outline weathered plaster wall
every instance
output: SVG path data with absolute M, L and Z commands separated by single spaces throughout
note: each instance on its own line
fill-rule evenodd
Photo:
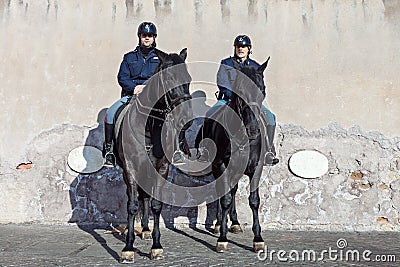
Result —
M 90 175 L 78 175 L 67 168 L 66 161 L 68 152 L 75 147 L 86 143 L 100 146 L 102 134 L 97 121 L 101 120 L 105 108 L 118 98 L 120 90 L 116 81 L 116 73 L 123 54 L 133 48 L 137 42 L 135 34 L 137 25 L 144 20 L 154 21 L 159 29 L 158 48 L 168 51 L 178 51 L 185 46 L 189 48 L 188 62 L 205 61 L 216 62 L 232 53 L 232 41 L 237 34 L 246 33 L 251 36 L 254 44 L 253 58 L 260 61 L 272 56 L 266 75 L 268 90 L 268 106 L 277 114 L 282 136 L 279 149 L 282 164 L 263 174 L 268 178 L 262 187 L 263 203 L 262 208 L 264 226 L 286 228 L 369 229 L 386 229 L 398 227 L 399 187 L 399 149 L 400 82 L 398 75 L 400 68 L 400 6 L 397 0 L 331 0 L 274 1 L 270 0 L 228 1 L 182 0 L 160 1 L 61 1 L 0 0 L 0 100 L 2 108 L 0 115 L 0 202 L 10 204 L 0 206 L 1 222 L 62 222 L 70 220 L 87 221 L 119 221 L 125 218 L 125 191 L 119 170 L 105 171 Z M 294 177 L 287 169 L 287 159 L 296 149 L 315 148 L 329 156 L 331 166 L 328 174 L 317 180 L 305 180 Z M 215 88 L 197 85 L 192 90 L 204 89 L 209 97 L 207 104 L 212 105 Z M 249 212 L 245 199 L 246 181 L 241 183 L 241 210 Z M 14 170 L 18 163 L 33 161 L 33 167 L 28 170 Z M 202 223 L 206 220 L 206 208 L 202 206 L 198 212 Z M 387 218 L 387 223 L 376 222 L 379 217 Z M 335 121 L 341 126 L 326 126 Z M 188 210 L 175 211 L 184 216 Z M 176 217 L 173 211 L 164 216 Z M 107 202 L 100 200 L 106 194 Z M 248 216 L 241 215 L 243 223 Z
M 260 210 L 263 227 L 271 229 L 313 229 L 336 230 L 399 230 L 400 208 L 400 137 L 390 139 L 377 132 L 364 132 L 357 127 L 344 129 L 335 123 L 315 131 L 308 131 L 298 126 L 287 124 L 278 128 L 277 147 L 282 163 L 272 168 L 264 168 L 262 183 L 260 187 L 261 205 Z M 83 143 L 96 146 L 101 146 L 102 126 L 93 128 L 65 124 L 51 130 L 44 132 L 29 144 L 28 155 L 33 164 L 31 169 L 9 170 L 1 175 L 0 184 L 2 202 L 8 204 L 0 206 L 0 223 L 17 222 L 78 222 L 119 223 L 126 221 L 126 204 L 125 187 L 122 177 L 121 169 L 104 169 L 89 175 L 78 174 L 69 169 L 66 162 L 68 152 L 73 148 Z M 287 167 L 288 158 L 299 149 L 317 149 L 329 158 L 329 172 L 319 179 L 304 179 L 294 176 Z M 163 219 L 166 224 L 211 223 L 215 217 L 215 204 L 205 205 L 196 208 L 182 208 L 165 205 L 163 215 Z M 251 213 L 248 203 L 248 179 L 244 177 L 240 180 L 237 201 L 240 222 L 246 227 L 251 227 Z M 182 186 L 198 185 L 212 181 L 212 177 L 192 178 L 172 169 L 170 178 Z M 192 196 L 188 194 L 188 203 Z M 65 139 L 66 134 L 72 138 Z

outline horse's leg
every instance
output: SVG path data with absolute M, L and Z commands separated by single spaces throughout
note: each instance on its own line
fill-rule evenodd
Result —
M 220 199 L 219 199 L 215 202 L 217 202 L 217 206 L 216 221 L 214 228 L 214 233 L 218 233 L 220 232 L 220 228 L 222 219 L 221 206 Z
M 151 201 L 151 206 L 154 217 L 154 228 L 152 233 L 153 243 L 151 250 L 151 259 L 154 260 L 160 260 L 164 258 L 163 251 L 163 247 L 161 246 L 160 239 L 161 233 L 160 235 L 160 230 L 159 226 L 160 216 L 162 208 L 162 202 L 154 198 Z M 155 190 L 159 190 L 157 189 L 155 188 Z
M 225 167 L 222 162 L 213 162 L 213 173 L 214 177 L 219 178 L 217 181 L 217 193 L 222 194 L 223 192 L 227 192 L 222 196 L 220 200 L 221 210 L 221 217 L 220 236 L 217 241 L 216 250 L 217 252 L 221 253 L 228 250 L 228 243 L 227 234 L 228 230 L 227 223 L 227 217 L 232 204 L 232 196 L 230 192 L 229 186 L 228 175 L 224 173 Z
M 129 176 L 124 170 L 124 178 L 126 183 L 128 200 L 127 204 L 128 220 L 128 232 L 126 238 L 126 244 L 121 253 L 120 260 L 119 258 L 120 263 L 134 263 L 134 251 L 133 246 L 135 238 L 134 229 L 134 222 L 139 210 L 139 206 L 137 190 L 137 186 L 134 182 L 133 177 Z
M 151 239 L 151 232 L 149 226 L 148 227 L 149 221 L 149 208 L 150 196 L 140 188 L 138 188 L 139 190 L 139 199 L 142 212 L 141 226 L 142 226 L 141 237 L 144 241 L 145 240 Z
M 259 189 L 258 191 L 258 188 L 251 192 L 250 193 L 249 200 L 249 204 L 252 211 L 253 217 L 253 223 L 252 230 L 254 235 L 253 244 L 253 248 L 255 252 L 257 252 L 261 250 L 265 251 L 265 243 L 262 237 L 261 236 L 261 227 L 259 221 L 259 216 L 258 212 L 260 204 Z
M 230 228 L 230 231 L 236 234 L 243 232 L 237 217 L 236 204 L 236 194 L 238 187 L 237 183 L 232 189 L 231 191 L 232 197 L 232 205 L 229 213 L 232 224 Z
M 238 188 L 237 184 L 232 190 L 231 192 L 232 196 L 232 205 L 229 211 L 229 216 L 232 223 L 231 228 L 230 226 L 230 231 L 236 234 L 242 232 L 244 232 L 243 231 L 237 218 L 237 214 L 235 200 L 235 196 Z M 217 205 L 217 212 L 216 217 L 217 221 L 216 221 L 214 229 L 214 233 L 219 233 L 222 219 L 221 206 L 220 200 L 219 198 Z
M 151 201 L 151 206 L 154 218 L 154 228 L 152 233 L 153 243 L 151 250 L 151 259 L 156 260 L 160 260 L 164 258 L 163 251 L 160 241 L 160 235 L 161 237 L 159 225 L 162 208 L 162 204 L 161 200 L 163 187 L 166 179 L 168 175 L 168 171 L 169 165 L 165 157 L 164 158 L 156 160 L 156 169 L 159 173 L 164 179 L 157 179 L 153 189 L 154 196 Z
M 254 234 L 253 244 L 253 248 L 256 253 L 261 250 L 265 250 L 265 243 L 261 235 L 261 227 L 259 221 L 259 217 L 258 213 L 260 204 L 259 189 L 260 182 L 263 168 L 263 164 L 258 164 L 253 174 L 252 175 L 248 175 L 250 179 L 250 189 L 249 204 L 253 214 L 253 225 L 252 229 Z
M 220 236 L 217 241 L 217 244 L 216 251 L 221 253 L 227 250 L 228 250 L 228 246 L 227 231 L 228 233 L 227 220 L 228 214 L 232 204 L 232 196 L 230 192 L 226 193 L 221 199 L 221 209 L 222 217 L 220 229 Z

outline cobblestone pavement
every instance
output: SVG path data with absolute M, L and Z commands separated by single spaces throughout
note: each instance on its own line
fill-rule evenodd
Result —
M 152 240 L 142 240 L 138 237 L 135 242 L 136 249 L 134 266 L 253 266 L 284 265 L 297 266 L 399 266 L 400 258 L 400 233 L 394 232 L 312 232 L 290 231 L 266 231 L 262 233 L 267 245 L 267 254 L 260 254 L 259 260 L 256 253 L 252 252 L 252 233 L 250 229 L 246 229 L 244 233 L 236 234 L 230 233 L 229 251 L 219 254 L 215 252 L 216 236 L 203 228 L 193 228 L 167 229 L 163 228 L 162 233 L 162 242 L 165 253 L 165 259 L 161 261 L 150 261 L 149 254 Z M 124 244 L 122 235 L 104 233 L 105 227 L 94 226 L 26 224 L 22 225 L 8 224 L 0 226 L 0 266 L 121 266 L 117 260 Z M 313 257 L 315 251 L 315 260 Z

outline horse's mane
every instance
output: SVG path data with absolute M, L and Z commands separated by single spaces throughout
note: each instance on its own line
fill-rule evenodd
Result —
M 155 53 L 160 58 L 160 62 L 156 68 L 153 75 L 146 84 L 147 89 L 146 87 L 143 91 L 139 96 L 142 99 L 150 103 L 158 103 L 157 106 L 159 106 L 162 101 L 161 98 L 167 91 L 177 87 L 183 84 L 187 84 L 191 82 L 191 77 L 188 72 L 186 66 L 184 59 L 186 58 L 186 49 L 182 50 L 181 54 L 173 53 L 168 54 L 158 49 L 155 49 Z M 184 56 L 180 55 L 184 52 Z

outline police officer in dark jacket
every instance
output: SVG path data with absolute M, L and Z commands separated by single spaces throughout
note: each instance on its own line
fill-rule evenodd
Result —
M 218 102 L 207 112 L 206 116 L 209 117 L 221 106 L 226 104 L 229 100 L 232 94 L 232 89 L 236 76 L 236 69 L 233 68 L 233 61 L 235 61 L 241 66 L 253 66 L 257 68 L 261 65 L 250 58 L 252 44 L 250 38 L 246 35 L 238 35 L 234 41 L 234 56 L 226 58 L 222 60 L 217 74 L 217 83 L 219 90 L 218 97 L 217 95 Z M 266 139 L 267 149 L 267 153 L 265 157 L 265 165 L 275 165 L 280 161 L 276 156 L 275 148 L 273 142 L 276 125 L 276 117 L 272 112 L 263 105 L 262 108 L 263 112 L 261 116 L 267 126 L 267 134 Z
M 114 126 L 114 120 L 115 114 L 120 107 L 127 104 L 130 100 L 133 94 L 139 94 L 143 89 L 146 82 L 153 74 L 160 61 L 155 52 L 157 32 L 156 26 L 150 22 L 144 22 L 139 25 L 137 32 L 139 43 L 137 47 L 132 51 L 124 55 L 117 77 L 118 78 L 118 82 L 122 89 L 121 94 L 121 98 L 108 109 L 105 118 L 105 140 L 103 152 L 105 157 L 105 166 L 110 167 L 114 167 L 116 163 L 115 156 L 113 152 Z

